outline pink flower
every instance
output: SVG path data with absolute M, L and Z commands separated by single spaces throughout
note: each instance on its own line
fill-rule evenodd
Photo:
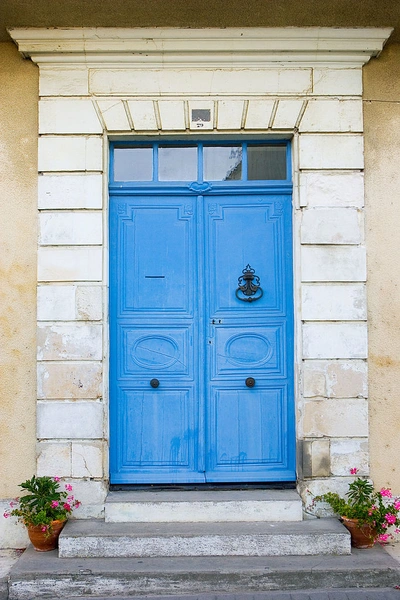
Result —
M 71 484 L 67 484 L 66 483 L 65 488 L 67 491 L 72 491 L 72 489 L 73 489 Z
M 395 531 L 396 534 L 400 533 L 400 529 L 398 528 L 396 528 Z
M 74 501 L 74 497 L 75 496 L 71 495 L 67 497 L 67 502 L 72 503 Z
M 60 477 L 55 477 L 53 478 L 55 482 L 59 482 L 60 481 Z
M 10 513 L 9 514 L 6 510 L 3 514 L 4 519 L 5 518 L 9 518 L 11 516 Z
M 15 505 L 16 506 L 17 503 L 13 501 L 10 502 L 10 506 L 12 509 Z
M 41 531 L 44 532 L 48 531 L 47 530 L 47 525 L 46 527 L 45 525 L 41 527 Z
M 382 488 L 380 492 L 380 493 L 382 497 L 386 497 L 391 498 L 392 496 L 391 490 L 388 488 Z
M 400 501 L 396 501 L 395 503 L 394 501 L 394 508 L 397 512 L 398 511 L 400 510 Z
M 68 503 L 64 503 L 63 506 L 64 509 L 68 511 L 71 511 L 71 505 Z
M 396 521 L 396 515 L 389 513 L 388 512 L 385 516 L 386 521 L 390 524 L 394 524 Z
M 80 501 L 75 501 L 74 505 L 76 508 L 80 508 L 78 507 L 82 504 L 81 503 Z
M 381 526 L 382 526 L 382 528 L 386 529 L 388 526 L 388 524 L 384 522 Z
M 385 543 L 387 542 L 389 538 L 389 534 L 380 534 L 378 537 L 378 541 L 381 543 Z
M 54 499 L 51 503 L 51 507 L 53 508 L 57 508 L 59 506 L 59 502 L 55 500 Z
M 352 475 L 356 475 L 358 471 L 358 469 L 354 467 L 355 468 L 351 468 L 350 471 L 350 472 Z

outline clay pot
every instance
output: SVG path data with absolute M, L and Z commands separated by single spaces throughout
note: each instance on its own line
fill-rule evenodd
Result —
M 350 519 L 346 517 L 340 517 L 344 525 L 349 531 L 351 535 L 351 544 L 353 547 L 361 549 L 372 548 L 374 545 L 375 540 L 377 536 L 377 533 L 375 528 L 368 524 L 359 525 L 358 519 Z
M 35 550 L 39 552 L 44 552 L 56 549 L 58 544 L 58 538 L 67 521 L 56 520 L 52 521 L 50 534 L 42 531 L 42 526 L 27 526 L 28 536 Z

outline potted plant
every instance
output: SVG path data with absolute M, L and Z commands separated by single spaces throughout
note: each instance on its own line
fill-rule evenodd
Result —
M 358 477 L 349 485 L 349 489 L 344 499 L 332 491 L 315 497 L 312 502 L 313 507 L 317 501 L 327 502 L 350 532 L 352 546 L 359 548 L 368 548 L 373 546 L 375 542 L 385 543 L 394 538 L 393 533 L 400 533 L 400 498 L 392 496 L 390 488 L 382 488 L 379 492 L 374 490 L 368 478 Z M 358 472 L 358 468 L 352 468 L 349 473 L 355 476 Z
M 30 480 L 24 482 L 19 485 L 26 493 L 21 497 L 10 503 L 10 509 L 5 511 L 3 516 L 7 518 L 14 516 L 27 527 L 28 535 L 36 551 L 47 551 L 56 549 L 59 535 L 72 511 L 81 504 L 72 494 L 72 488 L 71 484 L 65 484 L 65 490 L 60 489 L 59 477 L 50 478 L 46 476 L 40 477 L 33 476 Z

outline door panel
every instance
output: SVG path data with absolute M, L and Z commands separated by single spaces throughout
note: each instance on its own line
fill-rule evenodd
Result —
M 111 482 L 116 483 L 165 483 L 278 481 L 295 479 L 294 426 L 291 196 L 277 194 L 209 193 L 202 196 L 182 195 L 116 195 L 110 199 L 111 428 Z M 251 296 L 237 294 L 240 278 L 249 264 L 262 290 Z M 247 378 L 255 378 L 254 388 L 246 385 Z M 159 387 L 152 387 L 155 379 Z
M 194 221 L 194 198 L 129 196 L 111 200 L 110 207 L 111 220 L 110 255 L 111 381 L 111 465 L 112 481 L 121 483 L 186 482 L 204 482 L 204 468 L 198 464 L 199 422 L 198 388 L 194 384 L 194 371 L 198 354 L 198 326 L 194 323 L 195 307 L 195 278 L 196 227 Z M 151 386 L 158 381 L 158 387 Z
M 210 330 L 209 355 L 211 391 L 206 416 L 208 438 L 206 467 L 207 481 L 262 481 L 294 478 L 293 360 L 293 309 L 291 253 L 291 208 L 290 197 L 259 195 L 226 196 L 213 203 L 206 224 L 206 255 L 209 259 L 208 311 L 206 315 Z M 249 264 L 263 292 L 260 298 L 258 292 L 249 297 L 239 294 L 247 302 L 237 298 L 238 278 Z M 253 378 L 256 384 L 250 390 L 246 383 L 247 378 Z
M 271 326 L 244 323 L 226 326 L 215 325 L 214 343 L 212 349 L 211 365 L 212 369 L 211 378 L 236 378 L 241 377 L 243 381 L 250 373 L 263 375 L 285 377 L 285 365 L 282 359 L 283 355 L 284 324 Z
M 220 473 L 225 473 L 233 468 L 237 471 L 263 472 L 268 465 L 282 463 L 282 411 L 285 401 L 283 388 L 269 388 L 262 385 L 253 390 L 241 390 L 225 388 L 213 388 L 213 395 L 211 403 L 211 422 L 215 424 L 211 429 L 211 447 L 215 452 L 211 451 L 209 469 Z

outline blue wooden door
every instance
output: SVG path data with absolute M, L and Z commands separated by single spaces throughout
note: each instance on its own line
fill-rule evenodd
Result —
M 293 326 L 291 196 L 278 190 L 239 185 L 216 187 L 201 182 L 193 185 L 131 189 L 126 187 L 111 190 L 110 205 L 111 447 L 111 483 L 178 483 L 288 481 L 295 480 L 293 360 Z

